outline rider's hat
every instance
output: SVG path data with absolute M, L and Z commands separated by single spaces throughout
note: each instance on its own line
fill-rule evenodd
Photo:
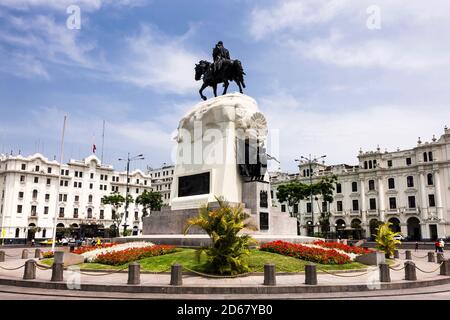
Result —
M 223 45 L 223 43 L 224 42 L 220 41 L 216 44 L 221 45 Z

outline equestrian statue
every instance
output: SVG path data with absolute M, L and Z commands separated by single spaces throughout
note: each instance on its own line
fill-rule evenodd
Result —
M 226 94 L 230 81 L 235 81 L 239 88 L 240 93 L 244 93 L 242 88 L 245 88 L 244 77 L 245 73 L 239 60 L 231 60 L 229 52 L 223 45 L 223 41 L 219 41 L 213 50 L 213 63 L 209 62 L 205 60 L 201 60 L 195 67 L 195 80 L 198 81 L 203 79 L 203 84 L 199 91 L 200 95 L 203 100 L 207 100 L 207 97 L 203 95 L 203 90 L 210 85 L 213 88 L 214 96 L 217 97 L 217 85 L 222 82 L 224 89 L 222 94 Z

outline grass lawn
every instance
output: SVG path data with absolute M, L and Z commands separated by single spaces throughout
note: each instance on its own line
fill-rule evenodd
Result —
M 195 249 L 180 248 L 174 253 L 146 258 L 139 261 L 142 271 L 168 271 L 173 263 L 178 263 L 190 269 L 203 272 L 205 271 L 206 258 L 204 254 L 199 262 L 196 260 Z M 247 262 L 252 272 L 263 272 L 264 264 L 269 263 L 275 264 L 277 272 L 299 272 L 304 271 L 304 267 L 307 261 L 285 256 L 279 254 L 256 250 L 252 250 Z M 356 262 L 347 264 L 341 265 L 325 265 L 317 264 L 317 267 L 326 270 L 339 270 L 360 269 L 368 267 Z M 83 269 L 110 270 L 123 268 L 127 265 L 119 266 L 112 266 L 94 263 L 85 263 L 78 265 Z M 54 259 L 43 259 L 40 263 L 51 265 Z

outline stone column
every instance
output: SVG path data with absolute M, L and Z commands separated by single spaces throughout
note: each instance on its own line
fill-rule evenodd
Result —
M 379 215 L 380 221 L 384 222 L 385 220 L 385 213 L 386 209 L 385 204 L 385 194 L 383 181 L 382 177 L 379 177 L 378 180 L 378 191 L 379 207 L 380 217 Z
M 310 285 L 317 285 L 317 274 L 316 265 L 313 263 L 310 262 L 305 265 L 305 284 Z
M 434 170 L 434 176 L 435 192 L 436 202 L 437 214 L 439 220 L 443 219 L 443 208 L 442 199 L 441 188 L 439 172 L 437 169 L 435 172 Z
M 182 266 L 179 264 L 177 263 L 171 266 L 171 274 L 170 285 L 177 286 L 181 286 L 182 284 Z
M 276 276 L 275 265 L 273 264 L 265 264 L 264 267 L 264 285 L 269 285 L 273 286 L 276 285 Z
M 421 215 L 424 220 L 428 219 L 428 212 L 427 199 L 427 195 L 425 185 L 425 179 L 424 172 L 420 172 L 420 190 L 421 202 L 420 206 L 421 210 Z

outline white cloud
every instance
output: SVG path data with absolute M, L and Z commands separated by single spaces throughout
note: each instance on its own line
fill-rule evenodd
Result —
M 267 118 L 270 130 L 278 129 L 280 134 L 280 159 L 284 169 L 296 170 L 294 160 L 301 155 L 318 155 L 327 154 L 327 162 L 331 164 L 341 163 L 356 164 L 358 152 L 361 146 L 365 151 L 375 150 L 379 143 L 382 150 L 395 151 L 398 147 L 402 149 L 412 148 L 416 145 L 417 137 L 421 136 L 423 141 L 430 141 L 433 134 L 438 137 L 442 134 L 446 119 L 450 119 L 450 109 L 444 106 L 428 105 L 411 106 L 399 105 L 377 105 L 362 109 L 349 111 L 341 110 L 335 112 L 323 113 L 304 105 L 293 96 L 281 94 L 274 96 L 268 96 L 259 100 L 260 106 Z
M 194 79 L 194 67 L 197 62 L 201 60 L 202 54 L 188 48 L 185 43 L 187 36 L 173 37 L 169 37 L 148 26 L 143 26 L 139 34 L 127 39 L 127 53 L 123 58 L 123 62 L 115 75 L 113 75 L 116 79 L 161 92 L 180 93 L 180 94 L 190 92 L 199 86 Z

